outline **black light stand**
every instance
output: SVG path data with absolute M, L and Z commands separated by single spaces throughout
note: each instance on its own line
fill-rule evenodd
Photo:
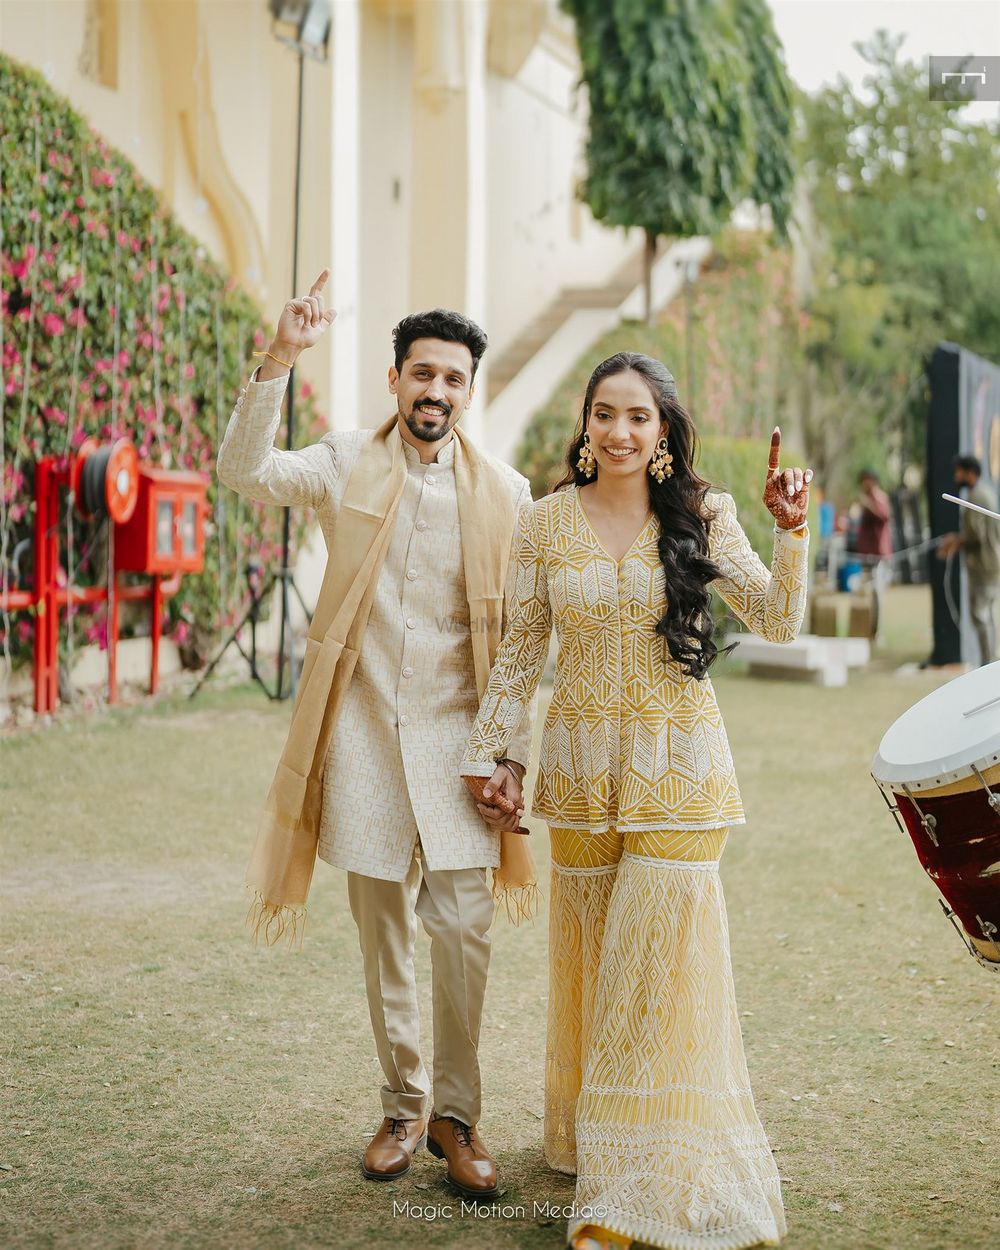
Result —
M 231 645 L 235 644 L 249 665 L 251 676 L 272 700 L 282 700 L 295 694 L 296 676 L 293 659 L 289 618 L 290 592 L 294 592 L 308 620 L 311 615 L 296 584 L 289 563 L 291 524 L 291 509 L 283 509 L 280 568 L 261 585 L 259 564 L 252 559 L 245 570 L 250 594 L 250 605 L 208 666 L 189 696 L 193 698 L 205 683 Z M 297 111 L 291 283 L 293 299 L 297 297 L 303 119 L 304 111 L 304 61 L 306 56 L 319 61 L 326 61 L 331 22 L 330 0 L 268 0 L 275 37 L 295 51 L 298 60 Z M 280 580 L 281 588 L 276 687 L 272 692 L 257 667 L 256 631 L 261 606 Z M 286 446 L 289 451 L 294 446 L 295 369 L 290 372 L 286 395 Z M 238 638 L 248 622 L 252 630 L 249 656 Z M 285 684 L 285 662 L 289 670 L 287 688 Z

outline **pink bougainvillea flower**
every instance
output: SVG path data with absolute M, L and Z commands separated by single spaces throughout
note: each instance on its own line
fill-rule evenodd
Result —
M 184 378 L 189 380 L 194 378 L 195 374 L 195 369 L 193 364 L 189 362 L 184 366 L 183 373 Z
M 42 406 L 42 414 L 46 419 L 59 425 L 66 425 L 67 421 L 67 414 L 61 409 L 51 406 Z
M 9 264 L 9 271 L 13 277 L 19 280 L 24 278 L 27 274 L 34 261 L 37 254 L 34 245 L 29 244 L 26 248 L 22 260 Z
M 53 337 L 59 337 L 64 331 L 65 325 L 62 319 L 57 315 L 53 313 L 46 313 L 42 319 L 42 324 L 46 333 Z
M 67 320 L 69 325 L 75 328 L 84 326 L 88 323 L 82 308 L 78 307 L 72 310 L 68 315 Z

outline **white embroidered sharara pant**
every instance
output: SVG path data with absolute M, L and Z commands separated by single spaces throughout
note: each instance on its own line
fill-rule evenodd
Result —
M 567 1237 L 589 1224 L 664 1250 L 731 1250 L 778 1242 L 785 1230 L 778 1172 L 753 1102 L 735 1001 L 726 910 L 717 866 L 728 830 L 585 833 L 551 826 L 550 990 L 546 1063 L 545 1155 L 552 1168 L 577 1175 L 575 1213 Z

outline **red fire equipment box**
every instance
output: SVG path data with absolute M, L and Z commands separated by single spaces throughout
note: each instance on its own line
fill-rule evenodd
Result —
M 204 519 L 206 511 L 207 480 L 198 473 L 156 469 L 143 466 L 139 471 L 139 493 L 135 512 L 127 523 L 116 527 L 115 540 L 115 564 L 118 570 L 154 574 L 198 572 L 204 567 Z

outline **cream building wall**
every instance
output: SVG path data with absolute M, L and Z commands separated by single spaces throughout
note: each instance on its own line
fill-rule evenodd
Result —
M 392 325 L 408 311 L 437 304 L 455 307 L 482 321 L 495 359 L 564 287 L 598 284 L 614 273 L 639 242 L 596 225 L 573 195 L 582 167 L 585 102 L 573 90 L 579 73 L 571 23 L 552 0 L 333 0 L 329 60 L 305 63 L 299 289 L 326 263 L 334 270 L 329 295 L 341 314 L 331 334 L 301 364 L 336 429 L 375 424 L 390 410 L 385 385 Z M 37 68 L 158 188 L 177 216 L 257 299 L 271 322 L 290 292 L 297 76 L 295 55 L 274 38 L 266 0 L 0 0 L 0 48 Z M 489 444 L 480 403 L 469 424 Z

